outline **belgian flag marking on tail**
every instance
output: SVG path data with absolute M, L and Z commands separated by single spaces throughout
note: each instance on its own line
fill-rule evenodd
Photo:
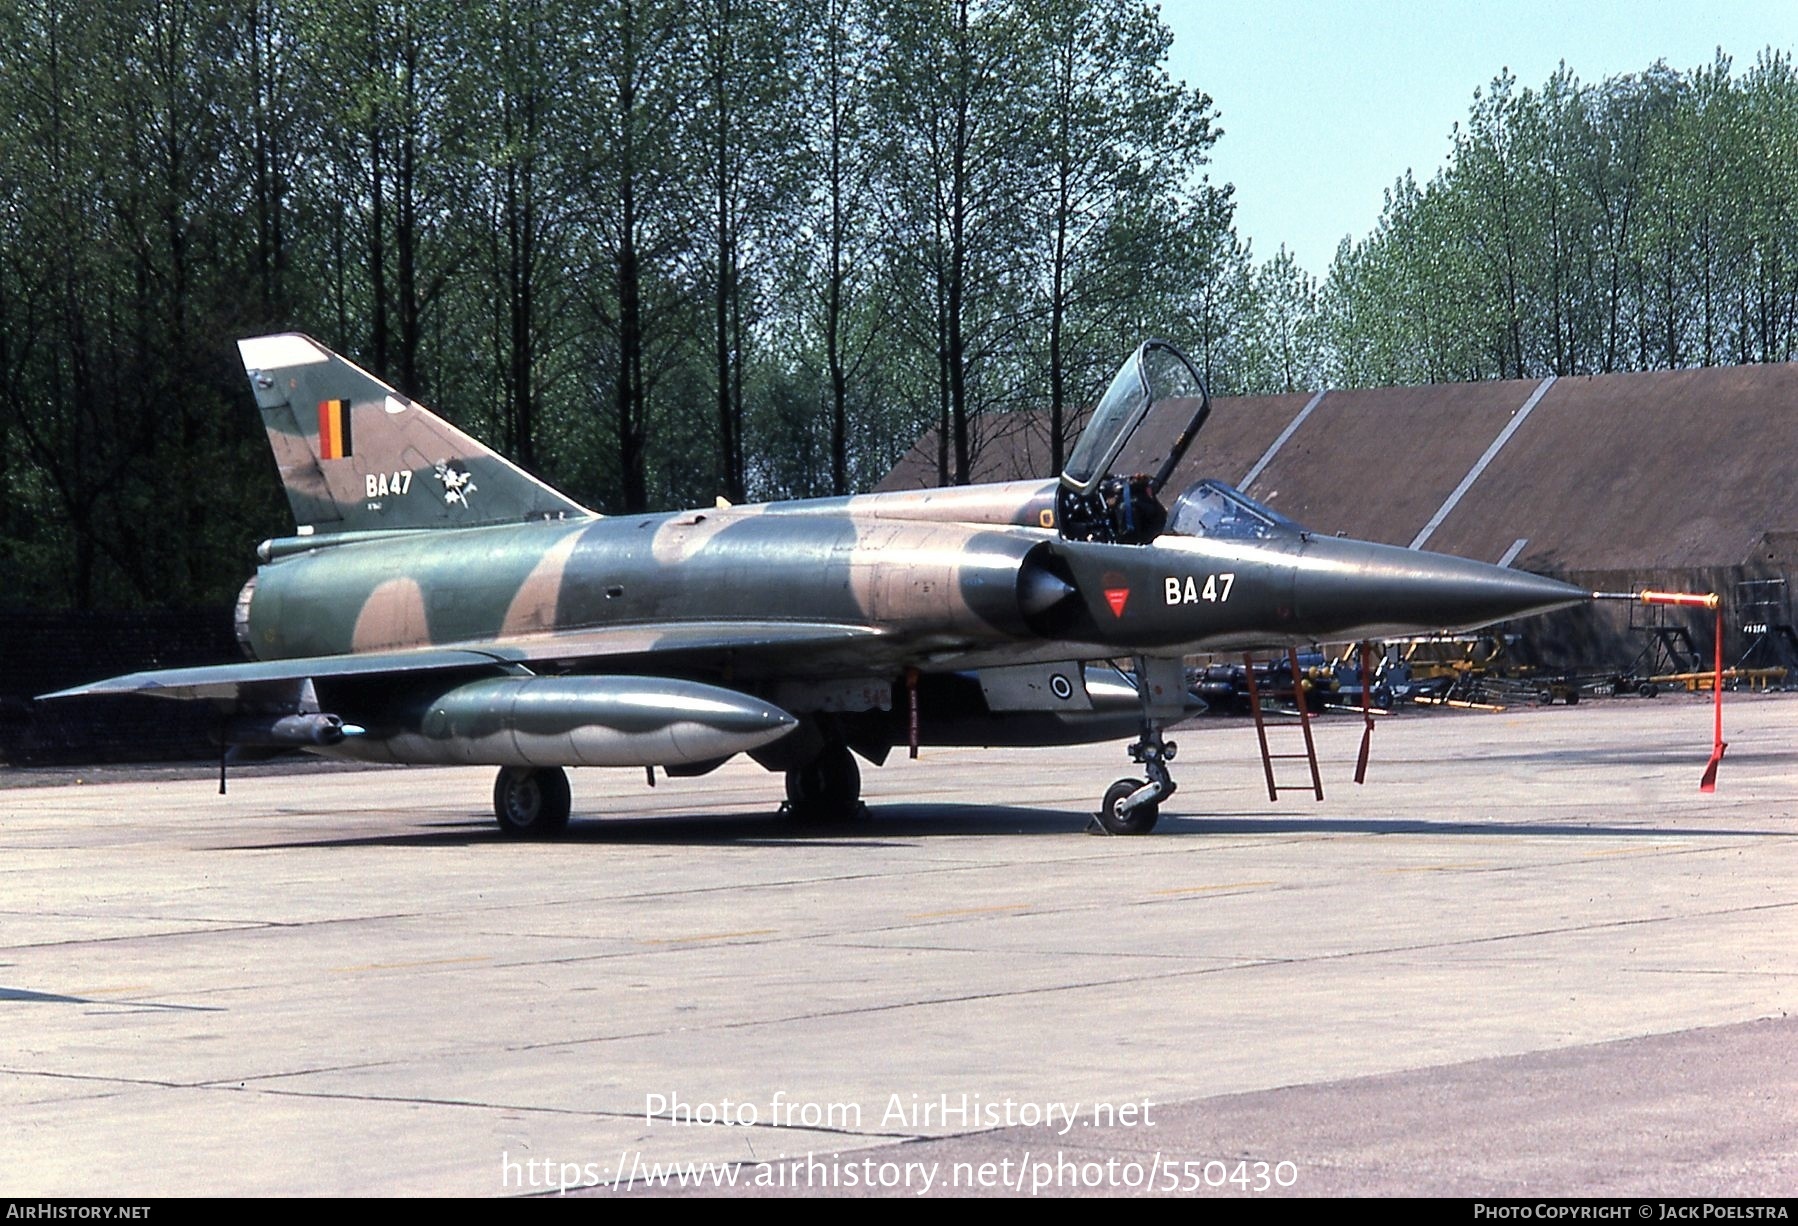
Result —
M 326 460 L 348 458 L 352 453 L 351 419 L 351 401 L 344 399 L 322 400 L 318 407 L 318 433 L 320 458 Z

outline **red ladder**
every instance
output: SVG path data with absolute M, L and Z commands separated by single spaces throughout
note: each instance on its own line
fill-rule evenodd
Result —
M 1257 732 L 1270 801 L 1277 801 L 1279 792 L 1308 788 L 1319 802 L 1323 799 L 1323 792 L 1302 678 L 1296 649 L 1288 649 L 1288 660 L 1293 681 L 1294 698 L 1299 714 L 1305 749 L 1304 753 L 1288 753 L 1276 754 L 1271 752 L 1252 656 L 1245 653 L 1243 658 L 1251 708 Z M 1308 763 L 1310 784 L 1298 783 L 1278 784 L 1273 763 L 1277 760 L 1302 760 Z

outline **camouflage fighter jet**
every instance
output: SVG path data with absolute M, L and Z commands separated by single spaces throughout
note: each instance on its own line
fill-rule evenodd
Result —
M 858 757 L 879 765 L 897 746 L 1066 744 L 1139 735 L 1129 751 L 1147 778 L 1121 778 L 1104 793 L 1098 820 L 1111 833 L 1147 833 L 1174 787 L 1163 728 L 1191 712 L 1182 656 L 1469 628 L 1590 599 L 1590 593 L 1554 580 L 1463 559 L 1311 533 L 1218 481 L 1202 480 L 1164 502 L 1164 487 L 1211 410 L 1201 379 L 1173 345 L 1148 341 L 1122 365 L 1058 479 L 652 514 L 596 515 L 307 336 L 283 333 L 238 343 L 294 515 L 297 531 L 259 546 L 260 568 L 237 599 L 236 634 L 251 662 L 138 673 L 64 691 L 58 696 L 137 693 L 213 703 L 220 713 L 221 742 L 240 754 L 298 748 L 368 762 L 497 765 L 494 814 L 509 836 L 553 836 L 571 815 L 566 766 L 633 766 L 699 776 L 741 752 L 785 776 L 789 811 L 800 820 L 834 819 L 861 811 Z M 1138 472 L 1114 472 L 1133 439 Z

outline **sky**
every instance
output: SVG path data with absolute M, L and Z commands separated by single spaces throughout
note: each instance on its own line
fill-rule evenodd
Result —
M 1214 147 L 1210 180 L 1236 187 L 1238 233 L 1251 240 L 1257 262 L 1271 258 L 1283 243 L 1307 272 L 1323 277 L 1343 236 L 1363 239 L 1377 223 L 1386 190 L 1408 169 L 1426 183 L 1449 156 L 1453 126 L 1467 117 L 1475 91 L 1508 67 L 1521 86 L 1540 87 L 1563 60 L 1584 83 L 1640 71 L 1660 59 L 1679 71 L 1710 63 L 1721 45 L 1741 74 L 1767 46 L 1788 52 L 1798 48 L 1798 0 L 1490 0 L 1365 0 L 1161 0 L 1162 17 L 1175 36 L 1169 64 L 1170 75 L 1211 95 L 1225 133 Z

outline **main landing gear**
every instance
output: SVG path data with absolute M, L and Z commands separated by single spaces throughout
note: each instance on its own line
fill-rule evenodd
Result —
M 860 771 L 852 752 L 842 742 L 830 741 L 810 763 L 786 771 L 787 804 L 784 811 L 797 822 L 810 825 L 820 825 L 851 819 L 864 811 L 860 799 Z
M 571 794 L 566 772 L 558 767 L 544 768 L 505 767 L 500 770 L 494 788 L 494 811 L 501 831 L 509 837 L 525 839 L 553 838 L 563 832 L 569 820 L 571 805 Z

